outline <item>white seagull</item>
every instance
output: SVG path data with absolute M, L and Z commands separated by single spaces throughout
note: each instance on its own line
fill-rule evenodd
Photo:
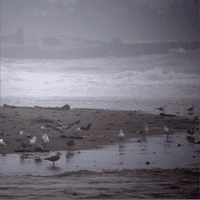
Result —
M 76 129 L 75 132 L 75 133 L 79 133 L 77 134 L 81 133 L 81 131 L 80 127 Z
M 164 131 L 167 136 L 170 134 L 175 134 L 166 126 L 164 126 Z
M 5 141 L 4 143 L 3 139 L 0 139 L 0 146 L 6 146 Z
M 30 140 L 29 145 L 30 146 L 32 146 L 36 143 L 36 139 L 37 140 L 35 136 Z
M 125 136 L 122 129 L 120 129 L 119 138 L 120 139 L 124 139 Z
M 42 136 L 42 140 L 41 143 L 45 145 L 48 143 L 49 143 L 50 139 L 49 141 L 49 138 L 47 134 L 45 134 Z

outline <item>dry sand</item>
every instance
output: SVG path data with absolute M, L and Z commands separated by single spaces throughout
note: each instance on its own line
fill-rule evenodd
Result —
M 130 169 L 95 172 L 84 170 L 80 170 L 77 172 L 66 172 L 57 176 L 37 177 L 28 177 L 22 180 L 18 177 L 17 179 L 20 184 L 13 183 L 13 185 L 10 184 L 9 179 L 15 180 L 14 177 L 8 177 L 4 176 L 1 180 L 1 198 L 95 198 L 93 199 L 115 198 L 199 198 L 199 173 L 198 169 L 183 169 L 177 168 L 175 169 Z M 163 126 L 165 125 L 173 130 L 186 131 L 193 127 L 199 128 L 199 121 L 190 118 L 176 117 L 166 117 L 158 115 L 148 114 L 142 112 L 132 111 L 97 110 L 93 109 L 75 109 L 65 110 L 41 108 L 23 107 L 1 107 L 1 130 L 0 137 L 5 141 L 7 145 L 1 148 L 1 153 L 12 153 L 17 150 L 22 149 L 18 140 L 22 138 L 19 133 L 22 129 L 32 136 L 37 136 L 36 144 L 40 144 L 42 135 L 44 132 L 40 127 L 48 123 L 42 121 L 50 121 L 56 118 L 60 120 L 64 126 L 79 120 L 81 121 L 77 127 L 87 126 L 90 122 L 92 125 L 89 130 L 82 130 L 79 135 L 83 137 L 82 139 L 74 139 L 76 145 L 72 148 L 76 150 L 91 149 L 103 145 L 114 143 L 119 141 L 118 134 L 122 128 L 127 138 L 132 138 L 138 136 L 137 131 L 141 130 L 144 125 L 149 126 L 149 131 L 146 135 L 163 134 Z M 52 151 L 63 150 L 68 150 L 66 143 L 67 138 L 61 138 L 60 135 L 69 136 L 77 136 L 72 130 L 63 132 L 50 130 L 47 134 L 51 137 L 47 148 Z M 29 179 L 34 180 L 32 183 L 26 183 Z M 32 192 L 33 187 L 39 192 Z M 32 150 L 31 147 L 26 150 Z

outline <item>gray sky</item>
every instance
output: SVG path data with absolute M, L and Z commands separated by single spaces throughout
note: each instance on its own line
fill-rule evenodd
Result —
M 33 40 L 47 36 L 57 36 L 62 35 L 90 40 L 91 39 L 95 40 L 108 41 L 118 37 L 124 41 L 132 41 L 145 40 L 149 41 L 154 40 L 185 39 L 198 39 L 199 10 L 198 5 L 199 0 L 0 0 L 1 4 L 1 35 L 12 35 L 20 25 L 24 30 L 26 40 Z

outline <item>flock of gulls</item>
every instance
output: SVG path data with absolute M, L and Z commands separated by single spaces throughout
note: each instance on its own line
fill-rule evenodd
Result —
M 50 141 L 48 134 L 44 133 L 41 138 L 40 145 L 35 145 L 37 139 L 35 135 L 32 139 L 31 135 L 27 133 L 23 130 L 21 130 L 19 134 L 23 138 L 27 138 L 26 140 L 24 139 L 19 139 L 20 144 L 23 149 L 24 147 L 24 152 L 26 148 L 31 147 L 35 148 L 35 152 L 39 152 L 34 157 L 35 162 L 37 162 L 41 161 L 40 154 L 40 152 L 42 152 L 45 150 L 46 146 Z M 72 130 L 70 129 L 75 128 L 77 129 L 74 129 L 74 133 L 80 134 L 82 129 L 83 130 L 87 130 L 90 128 L 91 124 L 89 124 L 85 127 L 77 127 L 78 123 L 79 124 L 80 120 L 70 124 L 66 126 L 63 126 L 60 120 L 56 119 L 54 121 L 54 125 L 47 124 L 46 126 L 42 125 L 41 128 L 44 132 L 52 129 L 53 130 L 58 130 L 62 132 L 62 130 Z M 54 167 L 55 163 L 55 162 L 59 160 L 62 153 L 59 152 L 54 155 L 44 158 L 44 160 L 48 160 L 52 162 Z M 149 129 L 145 124 L 141 131 L 137 131 L 137 133 L 143 137 L 145 137 L 145 136 L 149 130 Z M 192 128 L 186 132 L 191 136 L 188 136 L 188 139 L 194 139 L 193 136 L 196 131 L 195 128 Z M 175 133 L 166 126 L 164 126 L 164 132 L 167 136 L 168 137 L 170 135 Z M 68 149 L 75 144 L 74 140 L 68 138 L 66 142 Z M 125 138 L 125 134 L 124 134 L 122 129 L 120 129 L 118 137 L 119 137 L 119 140 L 124 140 Z M 0 139 L 0 146 L 3 147 L 7 145 L 3 140 L 4 139 Z M 163 112 L 165 112 L 166 107 L 158 107 L 160 108 L 155 108 Z M 192 108 L 186 109 L 186 110 L 190 112 L 194 112 L 194 106 L 190 107 Z M 28 157 L 28 153 L 23 153 L 21 156 L 22 158 L 26 158 Z M 199 120 L 199 119 L 198 115 L 197 117 L 196 115 L 195 120 Z

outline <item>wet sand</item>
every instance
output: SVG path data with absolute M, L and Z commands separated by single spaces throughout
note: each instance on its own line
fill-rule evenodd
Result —
M 91 149 L 99 146 L 117 142 L 119 141 L 119 130 L 122 128 L 126 138 L 133 138 L 140 135 L 136 132 L 142 130 L 143 126 L 147 125 L 149 129 L 146 135 L 149 136 L 157 134 L 164 134 L 163 126 L 166 126 L 174 131 L 181 131 L 185 132 L 192 128 L 199 128 L 199 121 L 192 118 L 187 118 L 179 116 L 175 117 L 169 117 L 151 114 L 135 111 L 98 110 L 92 109 L 77 109 L 63 110 L 42 108 L 22 107 L 1 107 L 1 130 L 0 137 L 5 141 L 7 145 L 1 148 L 1 153 L 12 153 L 18 150 L 23 150 L 20 146 L 19 139 L 26 139 L 19 134 L 22 129 L 32 137 L 36 136 L 37 140 L 35 145 L 41 144 L 41 139 L 43 134 L 46 133 L 50 136 L 50 141 L 47 145 L 46 149 L 53 151 L 66 150 L 69 148 L 66 144 L 67 136 L 77 137 L 80 136 L 84 138 L 80 139 L 74 139 L 76 145 L 72 147 L 75 150 Z M 55 118 L 61 121 L 62 125 L 66 126 L 72 123 L 80 120 L 80 123 L 75 127 L 69 131 L 65 130 L 62 131 L 56 130 L 45 131 L 41 129 L 42 125 L 50 124 Z M 78 127 L 85 127 L 90 123 L 92 124 L 89 130 L 82 130 L 80 134 L 74 133 L 74 130 Z M 32 151 L 33 147 L 25 149 L 28 151 Z
M 187 118 L 179 116 L 175 117 L 169 116 L 169 117 L 151 114 L 135 111 L 124 111 L 85 109 L 77 109 L 65 110 L 41 108 L 23 107 L 1 107 L 1 130 L 0 137 L 8 144 L 4 147 L 1 147 L 1 153 L 13 153 L 17 150 L 21 150 L 19 139 L 24 138 L 19 134 L 22 129 L 27 133 L 37 137 L 36 145 L 41 144 L 41 138 L 43 133 L 47 133 L 50 137 L 50 141 L 45 148 L 51 151 L 68 150 L 66 143 L 67 139 L 66 136 L 81 136 L 83 139 L 73 139 L 76 144 L 72 150 L 79 150 L 99 148 L 103 145 L 113 144 L 119 142 L 119 130 L 122 128 L 126 138 L 134 138 L 138 136 L 137 131 L 141 130 L 144 125 L 147 125 L 149 129 L 147 136 L 164 134 L 163 129 L 164 124 L 175 132 L 186 132 L 191 128 L 199 128 L 199 121 L 195 120 L 191 117 Z M 27 175 L 21 176 L 17 175 L 11 176 L 5 176 L 1 173 L 1 198 L 79 198 L 96 198 L 112 198 L 120 199 L 127 198 L 199 198 L 199 169 L 194 167 L 189 169 L 177 168 L 160 168 L 111 170 L 103 170 L 96 172 L 85 170 L 58 173 L 57 175 L 47 176 L 36 176 Z M 59 119 L 64 126 L 80 120 L 78 126 L 69 131 L 48 130 L 48 132 L 41 129 L 41 126 L 53 121 L 55 118 Z M 93 125 L 87 130 L 82 130 L 80 134 L 74 133 L 74 129 L 82 126 L 86 127 L 90 123 Z M 32 151 L 33 147 L 28 147 L 25 151 Z

